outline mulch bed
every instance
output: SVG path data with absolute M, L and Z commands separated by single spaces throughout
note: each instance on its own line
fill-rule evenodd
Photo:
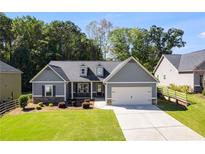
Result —
M 49 107 L 51 106 L 46 106 L 42 107 L 42 108 L 41 110 L 37 110 L 36 108 L 37 104 L 29 103 L 25 109 L 26 110 L 22 110 L 22 108 L 17 108 L 13 110 L 8 113 L 10 115 L 16 115 L 25 113 L 36 112 L 46 112 L 58 110 L 77 110 L 81 109 L 80 110 L 84 108 L 81 107 L 76 107 L 68 106 L 68 107 L 64 109 L 60 108 L 57 107 L 59 106 L 55 106 Z

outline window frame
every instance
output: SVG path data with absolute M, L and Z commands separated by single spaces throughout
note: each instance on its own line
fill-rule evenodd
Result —
M 89 93 L 89 83 L 79 83 L 77 84 L 77 93 Z M 87 90 L 85 91 L 85 84 L 87 86 Z M 78 89 L 81 89 L 81 90 Z M 81 89 L 82 88 L 82 89 Z M 82 89 L 83 89 L 83 90 Z M 82 91 L 81 91 L 82 90 Z
M 96 75 L 99 76 L 103 76 L 104 75 L 103 68 L 104 67 L 97 67 L 96 70 Z M 101 69 L 101 74 L 99 74 L 98 69 Z
M 166 80 L 166 75 L 163 75 L 163 79 Z
M 80 76 L 87 76 L 87 68 L 85 67 L 81 67 L 80 70 Z
M 49 84 L 50 85 L 44 85 L 44 96 L 47 97 L 53 97 L 53 85 Z M 49 96 L 47 96 L 46 89 L 46 87 L 51 87 L 51 95 Z

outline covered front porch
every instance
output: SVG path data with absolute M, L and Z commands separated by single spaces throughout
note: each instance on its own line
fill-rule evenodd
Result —
M 105 96 L 105 87 L 102 82 L 69 82 L 67 88 L 67 99 L 81 99 L 88 98 L 92 99 L 99 98 L 104 98 Z

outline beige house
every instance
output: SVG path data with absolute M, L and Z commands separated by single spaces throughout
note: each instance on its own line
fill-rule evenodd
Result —
M 21 94 L 21 76 L 22 72 L 19 70 L 1 61 L 0 62 L 0 101 L 12 99 L 17 99 Z
M 159 61 L 154 71 L 155 78 L 156 77 L 157 77 L 159 81 L 159 85 L 168 86 L 171 84 L 180 85 L 188 85 L 193 91 L 197 92 L 201 92 L 205 87 L 205 50 L 202 50 L 194 52 L 185 54 L 181 54 L 163 55 Z

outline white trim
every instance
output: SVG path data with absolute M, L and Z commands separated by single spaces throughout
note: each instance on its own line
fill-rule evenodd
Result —
M 48 85 L 44 85 L 44 97 L 54 97 L 53 94 L 53 85 L 46 84 Z M 46 86 L 52 87 L 51 88 L 51 96 L 46 96 Z
M 32 97 L 44 97 L 41 95 L 33 95 L 32 93 Z
M 59 97 L 64 97 L 64 95 L 58 95 L 54 96 L 47 96 L 50 97 L 54 97 L 52 98 Z M 38 95 L 32 95 L 32 97 L 44 97 L 46 96 Z
M 106 103 L 108 98 L 107 97 L 107 84 L 105 84 L 105 99 Z
M 66 101 L 66 81 L 64 84 L 64 101 Z
M 155 83 L 156 84 L 158 82 L 106 82 L 104 83 L 111 84 L 122 84 L 135 83 Z
M 152 97 L 152 99 L 157 99 L 157 97 Z
M 55 95 L 57 96 L 52 96 L 55 97 L 64 97 L 64 95 Z
M 71 99 L 73 99 L 73 82 L 71 82 Z
M 64 81 L 32 81 L 32 83 L 67 83 Z
M 145 67 L 141 64 L 132 56 L 131 57 L 122 62 L 122 65 L 121 63 L 107 76 L 108 77 L 104 79 L 103 82 L 105 82 L 109 80 L 111 78 L 123 68 L 130 60 L 134 60 L 143 70 L 157 82 L 158 82 L 158 78 L 157 80 Z
M 154 75 L 159 66 L 164 57 L 164 55 L 162 55 L 154 69 L 153 71 Z
M 93 99 L 93 82 L 90 82 L 91 86 L 91 92 L 90 90 L 91 95 L 91 99 Z
M 53 68 L 48 65 L 50 64 L 47 64 L 44 68 L 33 77 L 30 81 L 30 83 L 34 81 L 33 80 L 37 78 L 44 70 L 48 67 L 58 76 L 64 81 L 67 81 L 63 79 Z

